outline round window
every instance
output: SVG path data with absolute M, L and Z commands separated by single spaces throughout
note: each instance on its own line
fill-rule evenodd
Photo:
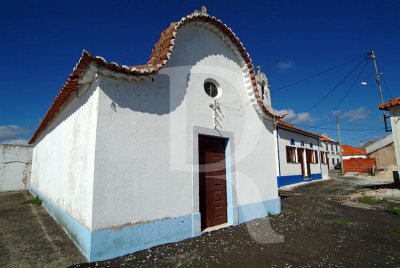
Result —
M 206 94 L 213 98 L 217 96 L 218 94 L 218 89 L 216 85 L 214 83 L 210 82 L 205 82 L 204 85 L 205 92 L 208 93 Z

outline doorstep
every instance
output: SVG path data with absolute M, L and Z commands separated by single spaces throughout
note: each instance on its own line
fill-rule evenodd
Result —
M 202 233 L 206 233 L 211 232 L 222 229 L 232 226 L 232 224 L 228 223 L 224 223 L 222 224 L 210 227 L 207 228 L 202 231 Z

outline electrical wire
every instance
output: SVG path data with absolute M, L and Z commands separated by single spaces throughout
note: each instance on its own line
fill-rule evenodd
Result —
M 305 111 L 307 112 L 311 111 L 314 108 L 320 103 L 324 100 L 338 88 L 353 72 L 366 60 L 367 60 L 367 57 L 364 57 L 347 75 L 338 83 L 330 90 L 329 90 L 327 94 L 326 94 L 315 103 L 309 108 Z
M 380 71 L 381 71 L 380 76 L 381 76 L 384 83 L 383 82 L 384 86 L 384 87 L 391 98 L 392 99 L 394 99 L 393 95 L 391 93 L 391 91 L 390 91 L 384 76 L 379 65 L 378 66 Z
M 335 69 L 339 67 L 347 64 L 362 57 L 365 57 L 365 55 L 363 55 L 351 59 L 345 62 L 332 67 L 330 67 L 322 71 L 304 78 L 297 81 L 293 82 L 281 87 L 274 90 L 271 90 L 271 93 L 274 93 L 282 90 L 289 87 L 305 81 L 318 76 L 327 72 Z
M 371 133 L 366 134 L 361 136 L 355 137 L 349 139 L 345 139 L 343 140 L 347 143 L 351 141 L 367 137 L 371 137 L 378 134 L 379 133 L 381 133 L 386 130 L 378 130 L 380 131 L 375 131 Z
M 369 61 L 368 62 L 368 57 L 367 60 L 362 68 L 360 72 L 350 87 L 342 98 L 337 104 L 332 111 L 338 110 L 337 109 L 343 102 L 349 94 L 354 87 L 355 85 L 359 80 L 361 76 L 365 70 Z M 331 115 L 327 115 L 329 116 L 323 120 L 317 127 L 318 127 L 322 126 Z

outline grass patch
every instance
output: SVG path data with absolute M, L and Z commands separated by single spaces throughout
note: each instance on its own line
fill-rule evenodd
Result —
M 400 235 L 400 228 L 395 229 L 393 232 L 390 233 L 393 235 Z
M 297 211 L 296 210 L 282 209 L 282 212 L 287 213 L 297 213 Z
M 389 212 L 393 214 L 400 215 L 400 208 L 399 204 L 395 203 L 397 202 L 388 201 L 386 206 L 386 210 Z
M 332 224 L 337 225 L 348 225 L 351 223 L 349 221 L 345 220 L 337 220 L 332 222 L 334 223 Z
M 35 198 L 22 202 L 22 204 L 32 204 L 40 206 L 42 205 L 42 200 L 38 197 L 40 196 L 36 196 Z
M 268 213 L 268 218 L 272 218 L 273 214 L 269 212 Z
M 400 204 L 397 203 L 392 201 L 389 201 L 385 199 L 382 199 L 377 202 L 379 203 L 385 207 L 385 211 L 386 211 L 393 214 L 400 215 Z
M 365 196 L 360 198 L 357 200 L 361 203 L 371 203 L 373 202 L 373 198 L 369 196 Z

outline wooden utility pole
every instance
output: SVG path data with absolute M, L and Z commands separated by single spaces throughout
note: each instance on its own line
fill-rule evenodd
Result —
M 338 116 L 336 117 L 337 125 L 338 132 L 339 146 L 340 157 L 341 169 L 341 173 L 343 176 L 343 165 L 342 150 L 341 138 L 340 133 L 339 122 L 339 118 Z
M 374 62 L 374 64 L 376 75 L 376 82 L 378 86 L 380 95 L 381 103 L 382 104 L 384 103 L 383 100 L 381 86 L 380 80 L 379 78 L 379 74 L 377 66 L 375 54 L 373 49 L 369 54 L 370 54 L 370 58 L 372 58 Z
M 376 74 L 376 82 L 378 86 L 381 102 L 382 105 L 384 103 L 382 93 L 380 80 L 379 76 L 380 76 L 377 65 L 376 58 L 374 51 L 375 50 L 371 50 L 368 54 L 369 54 L 371 59 L 373 59 L 374 63 L 375 70 Z M 388 132 L 389 132 L 386 119 L 388 118 L 386 115 L 385 110 L 382 110 L 383 114 L 383 117 L 385 125 L 385 131 Z

